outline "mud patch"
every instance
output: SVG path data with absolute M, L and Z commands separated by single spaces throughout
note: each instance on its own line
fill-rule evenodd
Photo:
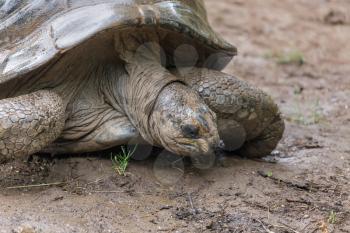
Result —
M 209 170 L 198 170 L 185 161 L 181 176 L 176 184 L 164 185 L 154 172 L 155 157 L 142 161 L 132 161 L 125 176 L 118 176 L 113 169 L 109 155 L 82 156 L 53 158 L 36 156 L 28 161 L 15 161 L 0 165 L 0 232 L 186 232 L 320 232 L 350 232 L 350 78 L 350 43 L 350 29 L 344 9 L 350 9 L 349 1 L 269 0 L 206 0 L 210 20 L 215 30 L 239 48 L 239 56 L 227 67 L 226 72 L 238 75 L 271 94 L 280 106 L 287 121 L 285 136 L 272 156 L 258 161 L 242 159 L 233 155 L 226 159 L 225 167 L 217 166 Z M 331 13 L 339 8 L 343 13 Z M 302 57 L 303 63 L 298 62 Z

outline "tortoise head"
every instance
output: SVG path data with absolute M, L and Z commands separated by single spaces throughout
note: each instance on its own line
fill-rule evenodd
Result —
M 156 135 L 156 138 L 161 145 L 168 150 L 174 153 L 185 156 L 197 156 L 209 154 L 219 145 L 219 137 L 216 120 L 216 115 L 204 102 L 195 91 L 180 83 L 172 83 L 163 89 L 159 96 L 151 116 L 151 126 Z

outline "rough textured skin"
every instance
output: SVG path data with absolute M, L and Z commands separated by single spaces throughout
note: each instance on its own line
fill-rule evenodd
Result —
M 81 89 L 69 102 L 66 110 L 67 116 L 64 129 L 57 140 L 44 150 L 52 154 L 73 153 L 81 153 L 102 150 L 128 143 L 132 139 L 138 136 L 138 131 L 131 123 L 119 104 L 123 99 L 118 93 L 118 88 L 121 84 L 120 81 L 128 77 L 123 64 L 122 66 L 117 60 L 116 64 L 105 64 L 101 66 L 94 67 L 92 73 L 87 73 L 79 87 Z M 87 66 L 82 62 L 82 67 Z M 77 65 L 76 69 L 80 69 Z
M 208 107 L 195 91 L 191 90 L 182 83 L 172 83 L 162 90 L 156 103 L 150 119 L 150 127 L 160 141 L 160 145 L 177 154 L 186 156 L 199 157 L 205 156 L 212 153 L 219 146 L 220 140 L 219 134 L 217 128 L 216 115 Z
M 181 155 L 193 156 L 203 154 L 211 153 L 219 144 L 219 136 L 217 131 L 216 118 L 215 114 L 208 108 L 204 102 L 194 90 L 180 82 L 178 77 L 174 76 L 171 72 L 162 66 L 162 62 L 161 49 L 158 43 L 159 36 L 155 30 L 144 30 L 137 32 L 131 32 L 120 35 L 115 46 L 121 57 L 126 63 L 126 70 L 130 76 L 119 81 L 121 89 L 120 98 L 124 100 L 123 108 L 134 126 L 138 129 L 142 137 L 151 144 L 163 147 L 174 153 Z M 188 128 L 192 132 L 187 132 L 186 128 Z
M 203 68 L 185 68 L 175 72 L 177 76 L 182 78 L 185 83 L 198 92 L 212 110 L 217 114 L 218 120 L 219 133 L 226 146 L 226 150 L 239 150 L 242 155 L 253 157 L 260 157 L 269 154 L 276 146 L 283 134 L 284 130 L 284 123 L 278 108 L 270 96 L 262 91 L 235 77 L 218 71 L 210 70 Z
M 130 32 L 115 36 L 118 38 L 115 42 L 116 51 L 120 54 L 121 59 L 125 61 L 125 67 L 129 75 L 121 78 L 119 82 L 120 90 L 120 98 L 123 99 L 122 104 L 123 108 L 131 121 L 139 131 L 142 137 L 151 144 L 161 142 L 154 134 L 153 130 L 149 127 L 149 118 L 153 111 L 153 108 L 160 92 L 168 85 L 179 80 L 161 65 L 160 49 L 158 42 L 158 36 L 153 29 L 152 31 Z
M 0 155 L 7 157 L 17 157 L 34 153 L 39 151 L 52 142 L 60 135 L 64 126 L 64 120 L 65 106 L 64 106 L 61 98 L 54 92 L 42 90 L 31 94 L 3 100 L 0 100 Z

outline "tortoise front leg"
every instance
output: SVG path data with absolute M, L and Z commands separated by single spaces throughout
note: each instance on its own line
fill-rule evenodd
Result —
M 284 123 L 278 108 L 270 96 L 262 91 L 235 77 L 221 72 L 202 68 L 194 68 L 188 69 L 186 68 L 176 72 L 178 77 L 181 77 L 184 82 L 199 93 L 209 107 L 217 114 L 219 134 L 225 145 L 225 149 L 229 151 L 238 151 L 241 155 L 249 157 L 261 157 L 270 154 L 275 148 L 283 135 L 284 129 Z
M 5 156 L 5 159 L 18 157 L 32 154 L 40 151 L 55 140 L 59 136 L 63 129 L 65 120 L 65 108 L 61 97 L 52 91 L 42 90 L 29 94 L 7 99 L 0 100 L 0 156 Z

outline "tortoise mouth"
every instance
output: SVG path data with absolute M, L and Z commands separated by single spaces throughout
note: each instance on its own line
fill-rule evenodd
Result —
M 191 156 L 191 157 L 204 155 L 209 154 L 214 151 L 218 144 L 210 142 L 215 140 L 198 139 L 180 138 L 176 138 L 172 141 L 174 141 L 176 147 L 183 151 L 182 155 L 187 156 Z
M 192 151 L 198 151 L 198 146 L 195 141 L 196 140 L 185 138 L 175 138 L 174 140 L 176 144 L 181 145 L 183 147 Z

